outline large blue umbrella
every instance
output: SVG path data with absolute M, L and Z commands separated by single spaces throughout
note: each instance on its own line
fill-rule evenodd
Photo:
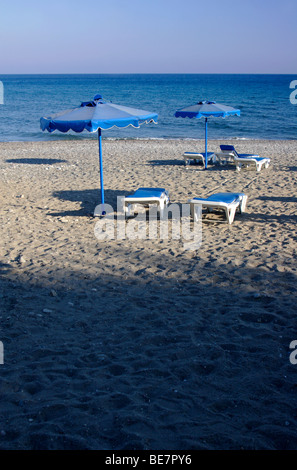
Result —
M 47 130 L 51 132 L 58 130 L 65 133 L 71 130 L 79 133 L 86 129 L 87 131 L 92 132 L 98 131 L 99 153 L 100 172 L 101 194 L 101 204 L 104 205 L 103 165 L 102 158 L 101 129 L 109 129 L 113 127 L 123 128 L 130 125 L 134 127 L 139 128 L 141 124 L 146 123 L 153 122 L 157 123 L 158 114 L 143 110 L 114 104 L 103 100 L 102 96 L 97 94 L 92 101 L 82 102 L 79 107 L 62 112 L 49 117 L 44 117 L 40 119 L 40 126 L 43 131 Z
M 183 117 L 196 118 L 198 119 L 204 116 L 205 120 L 205 168 L 207 168 L 207 159 L 208 155 L 207 150 L 207 121 L 209 117 L 224 117 L 235 115 L 240 115 L 240 110 L 232 107 L 217 103 L 214 101 L 201 101 L 196 104 L 180 109 L 175 112 L 175 117 Z

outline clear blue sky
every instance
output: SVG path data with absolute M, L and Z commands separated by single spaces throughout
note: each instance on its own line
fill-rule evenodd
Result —
M 13 73 L 293 73 L 297 73 L 297 0 L 105 0 L 84 1 L 80 0 L 11 0 L 0 0 L 0 74 Z

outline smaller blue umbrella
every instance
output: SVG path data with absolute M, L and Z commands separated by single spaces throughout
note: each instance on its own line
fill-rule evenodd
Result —
M 79 107 L 61 112 L 50 117 L 44 117 L 40 119 L 40 126 L 43 131 L 47 130 L 51 132 L 58 130 L 65 133 L 70 130 L 79 133 L 85 130 L 92 132 L 98 131 L 99 153 L 101 191 L 101 204 L 104 205 L 103 165 L 102 158 L 101 133 L 101 129 L 109 129 L 113 127 L 124 128 L 130 125 L 134 127 L 139 128 L 141 124 L 153 122 L 157 124 L 158 114 L 143 110 L 114 104 L 103 100 L 102 96 L 97 94 L 92 101 L 82 102 Z
M 184 117 L 200 119 L 198 118 L 205 117 L 205 168 L 207 168 L 207 121 L 209 117 L 220 117 L 224 118 L 228 116 L 236 115 L 240 116 L 240 110 L 232 107 L 217 103 L 214 101 L 201 101 L 196 104 L 180 109 L 175 112 L 175 117 L 179 117 L 186 118 Z

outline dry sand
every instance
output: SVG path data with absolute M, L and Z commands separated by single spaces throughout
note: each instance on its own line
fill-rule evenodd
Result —
M 103 141 L 105 188 L 106 202 L 116 207 L 116 196 L 127 194 L 141 186 L 160 186 L 169 189 L 172 203 L 185 203 L 193 196 L 205 197 L 217 191 L 245 192 L 248 196 L 247 213 L 236 216 L 232 226 L 218 222 L 203 222 L 203 241 L 199 250 L 186 251 L 181 240 L 99 240 L 95 238 L 93 211 L 99 200 L 98 147 L 96 140 L 0 143 L 1 188 L 0 197 L 1 231 L 0 261 L 1 339 L 4 347 L 4 364 L 0 366 L 0 449 L 146 449 L 150 450 L 237 449 L 297 449 L 297 366 L 290 363 L 290 342 L 296 339 L 296 261 L 297 141 L 234 141 L 239 152 L 257 152 L 272 159 L 269 170 L 236 172 L 234 167 L 210 167 L 208 172 L 193 166 L 186 170 L 181 154 L 203 148 L 203 141 Z M 220 141 L 209 141 L 209 149 L 218 150 Z

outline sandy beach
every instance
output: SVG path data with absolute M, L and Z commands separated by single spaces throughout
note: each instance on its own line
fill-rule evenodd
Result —
M 197 166 L 184 167 L 182 153 L 204 149 L 204 141 L 158 140 L 103 140 L 105 202 L 116 208 L 117 196 L 127 195 L 140 187 L 163 187 L 169 190 L 171 203 L 181 204 L 196 196 L 206 197 L 215 192 L 243 192 L 248 195 L 247 213 L 237 215 L 232 225 L 213 220 L 202 222 L 202 246 L 197 250 L 185 250 L 182 239 L 96 239 L 94 230 L 97 219 L 93 217 L 94 208 L 100 201 L 98 161 L 98 144 L 95 140 L 0 143 L 0 214 L 1 218 L 0 271 L 0 339 L 4 348 L 4 364 L 0 365 L 0 449 L 101 449 L 105 450 L 290 449 L 297 449 L 297 366 L 290 363 L 290 343 L 296 339 L 297 141 L 231 141 L 240 153 L 255 153 L 271 158 L 270 166 L 259 173 L 253 170 L 236 171 L 232 166 L 211 166 L 204 172 Z M 216 151 L 223 142 L 209 140 L 209 150 Z

